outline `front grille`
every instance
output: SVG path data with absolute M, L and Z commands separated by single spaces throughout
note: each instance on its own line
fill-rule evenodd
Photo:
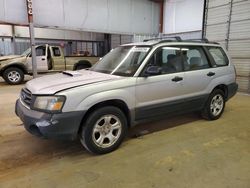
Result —
M 32 94 L 27 88 L 23 88 L 21 91 L 21 96 L 20 97 L 23 102 L 29 107 L 30 107 L 32 98 Z

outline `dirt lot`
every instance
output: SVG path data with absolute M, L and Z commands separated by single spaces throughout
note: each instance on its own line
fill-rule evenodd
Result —
M 15 116 L 14 105 L 20 90 L 24 86 L 9 86 L 0 80 L 0 187 L 98 187 L 127 187 L 131 188 L 138 187 L 182 187 L 202 188 L 206 187 L 217 188 L 233 188 L 250 188 L 250 96 L 239 94 L 227 103 L 224 115 L 218 121 L 205 121 L 195 114 L 190 114 L 152 123 L 137 126 L 131 130 L 127 139 L 117 151 L 106 155 L 94 156 L 85 151 L 79 142 L 66 142 L 40 139 L 31 135 L 25 131 L 19 119 Z M 141 134 L 147 135 L 134 137 Z

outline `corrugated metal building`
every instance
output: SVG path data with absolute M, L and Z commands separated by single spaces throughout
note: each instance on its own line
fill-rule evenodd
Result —
M 45 0 L 41 1 L 33 1 L 34 22 L 35 30 L 35 36 L 37 44 L 43 43 L 56 44 L 63 44 L 66 53 L 72 54 L 87 50 L 100 56 L 104 55 L 112 48 L 116 47 L 121 44 L 132 42 L 134 35 L 151 35 L 159 33 L 159 25 L 160 19 L 159 17 L 160 7 L 158 2 L 149 0 L 110 0 L 106 1 L 100 0 Z M 26 50 L 29 44 L 29 32 L 27 27 L 22 27 L 28 25 L 26 7 L 26 2 L 23 0 L 0 0 L 0 55 L 19 54 Z
M 207 0 L 206 4 L 204 26 L 204 35 L 210 40 L 216 41 L 224 45 L 228 50 L 236 67 L 237 73 L 237 81 L 239 84 L 239 91 L 250 92 L 250 0 Z

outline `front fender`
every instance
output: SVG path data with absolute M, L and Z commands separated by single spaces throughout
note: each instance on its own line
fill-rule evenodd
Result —
M 134 109 L 135 105 L 135 95 L 134 88 L 128 88 L 125 90 L 121 89 L 113 90 L 106 91 L 94 94 L 90 96 L 89 96 L 79 103 L 79 104 L 76 109 L 76 111 L 83 110 L 87 110 L 91 108 L 93 106 L 99 103 L 110 100 L 120 100 L 124 102 L 128 107 L 130 109 Z
M 26 57 L 19 57 L 17 58 L 8 60 L 0 61 L 0 74 L 2 74 L 4 70 L 5 70 L 9 67 L 17 67 L 23 70 L 25 74 L 26 73 L 27 73 L 26 61 Z
M 76 94 L 76 90 L 67 91 L 58 93 L 61 95 L 65 95 L 67 99 L 62 110 L 63 112 L 78 111 L 86 111 L 90 109 L 93 106 L 101 102 L 107 101 L 110 100 L 120 100 L 124 102 L 127 106 L 129 109 L 133 109 L 135 106 L 135 87 L 125 87 L 127 88 L 112 89 L 104 91 L 101 91 L 93 93 L 86 91 L 82 91 L 81 93 L 79 89 L 77 93 Z
M 20 63 L 13 63 L 6 65 L 2 67 L 1 67 L 0 71 L 0 75 L 2 75 L 5 70 L 10 67 L 15 67 L 19 68 L 26 74 L 27 73 L 27 69 L 26 66 Z

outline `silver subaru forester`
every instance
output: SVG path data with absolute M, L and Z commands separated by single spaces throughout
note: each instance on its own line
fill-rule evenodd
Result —
M 216 120 L 222 115 L 226 101 L 236 94 L 238 88 L 235 69 L 226 52 L 218 43 L 214 43 L 207 40 L 195 41 L 184 41 L 177 37 L 173 39 L 153 39 L 138 43 L 127 44 L 114 49 L 88 70 L 72 71 L 67 71 L 34 79 L 28 82 L 21 91 L 20 97 L 16 103 L 16 113 L 23 122 L 26 130 L 35 135 L 46 138 L 58 138 L 74 140 L 79 137 L 84 147 L 92 153 L 103 154 L 115 150 L 122 142 L 129 128 L 141 122 L 148 120 L 163 118 L 171 115 L 195 111 L 200 112 L 203 117 L 209 120 Z

